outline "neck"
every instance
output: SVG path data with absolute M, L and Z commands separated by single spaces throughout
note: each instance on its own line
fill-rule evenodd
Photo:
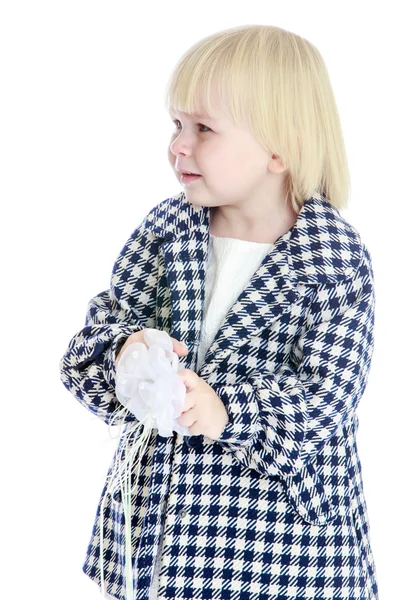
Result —
M 241 214 L 236 207 L 225 206 L 219 207 L 211 207 L 210 212 L 210 234 L 220 237 L 227 237 L 263 243 L 273 243 L 293 226 L 297 219 L 297 215 L 291 205 L 286 205 L 268 211 L 257 219 Z M 235 210 L 230 211 L 231 207 Z

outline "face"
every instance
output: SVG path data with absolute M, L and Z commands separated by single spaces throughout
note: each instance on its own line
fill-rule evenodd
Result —
M 178 180 L 182 185 L 189 202 L 204 206 L 240 205 L 265 200 L 275 184 L 273 178 L 284 169 L 279 158 L 266 152 L 247 129 L 238 127 L 225 115 L 219 112 L 215 120 L 204 115 L 197 117 L 180 112 L 170 110 L 170 116 L 174 126 L 168 150 L 169 162 Z M 200 173 L 200 177 L 188 183 L 182 183 L 179 170 Z

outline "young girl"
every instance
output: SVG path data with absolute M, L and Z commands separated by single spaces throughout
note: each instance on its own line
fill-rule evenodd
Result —
M 179 373 L 187 388 L 179 424 L 188 428 L 190 435 L 161 437 L 155 428 L 144 452 L 131 505 L 131 578 L 125 577 L 125 522 L 120 492 L 102 491 L 83 570 L 110 598 L 244 600 L 378 599 L 375 567 L 370 542 L 370 530 L 356 439 L 358 424 L 356 410 L 366 386 L 373 352 L 374 288 L 370 254 L 356 229 L 341 216 L 339 209 L 347 205 L 349 176 L 340 123 L 326 68 L 317 49 L 302 37 L 276 27 L 253 25 L 224 30 L 201 40 L 186 52 L 172 74 L 168 89 L 168 108 L 175 127 L 169 145 L 169 161 L 184 191 L 157 204 L 127 240 L 113 268 L 110 287 L 89 301 L 84 327 L 72 338 L 60 363 L 62 384 L 87 408 L 108 424 L 121 406 L 115 394 L 116 365 L 126 347 L 151 327 L 168 333 L 185 368 Z M 132 413 L 123 420 L 126 429 L 136 421 Z

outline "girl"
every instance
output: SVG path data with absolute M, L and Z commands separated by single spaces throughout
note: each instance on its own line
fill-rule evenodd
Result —
M 338 211 L 347 205 L 349 177 L 339 118 L 325 65 L 317 49 L 302 37 L 277 27 L 253 25 L 228 29 L 205 38 L 189 49 L 176 66 L 168 86 L 168 108 L 175 127 L 169 145 L 169 161 L 184 190 L 156 205 L 129 237 L 114 265 L 109 289 L 98 294 L 88 304 L 85 325 L 71 340 L 60 364 L 62 384 L 87 408 L 108 424 L 120 406 L 115 394 L 116 364 L 125 348 L 149 327 L 168 332 L 185 367 L 179 374 L 188 389 L 179 422 L 191 435 L 161 437 L 155 429 L 140 462 L 140 470 L 131 505 L 131 578 L 125 577 L 125 522 L 120 493 L 102 491 L 83 570 L 110 598 L 243 600 L 378 599 L 375 567 L 370 542 L 370 530 L 356 441 L 358 405 L 366 386 L 372 357 L 375 298 L 370 254 L 357 231 Z M 136 419 L 131 413 L 122 422 L 127 429 Z

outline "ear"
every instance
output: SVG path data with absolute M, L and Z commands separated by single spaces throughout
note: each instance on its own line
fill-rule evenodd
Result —
M 277 174 L 285 172 L 287 170 L 283 163 L 281 158 L 275 154 L 272 154 L 268 163 L 268 167 L 269 171 Z

